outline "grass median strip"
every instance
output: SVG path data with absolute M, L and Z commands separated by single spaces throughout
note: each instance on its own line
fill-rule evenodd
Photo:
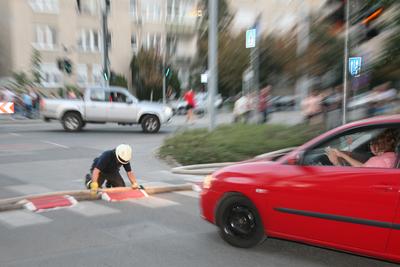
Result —
M 312 138 L 321 133 L 320 128 L 306 125 L 289 126 L 279 125 L 263 125 L 235 124 L 218 127 L 214 132 L 209 132 L 205 129 L 190 130 L 176 135 L 170 138 L 166 139 L 159 151 L 160 158 L 166 158 L 171 157 L 181 164 L 186 165 L 219 162 L 229 162 L 245 160 L 261 154 L 284 148 L 296 146 L 300 145 Z

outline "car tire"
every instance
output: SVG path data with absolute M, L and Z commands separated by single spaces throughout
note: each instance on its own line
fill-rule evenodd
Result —
M 261 219 L 257 210 L 253 203 L 247 198 L 236 193 L 235 195 L 229 196 L 222 202 L 218 208 L 216 216 L 216 221 L 221 236 L 225 241 L 233 246 L 243 248 L 249 248 L 255 246 L 263 241 L 265 238 L 264 228 Z
M 143 132 L 148 133 L 157 133 L 159 130 L 161 126 L 160 121 L 157 116 L 153 115 L 146 115 L 142 120 L 141 124 Z
M 63 128 L 68 132 L 77 132 L 81 130 L 83 126 L 83 122 L 81 117 L 78 113 L 72 112 L 68 112 L 63 116 L 62 121 Z

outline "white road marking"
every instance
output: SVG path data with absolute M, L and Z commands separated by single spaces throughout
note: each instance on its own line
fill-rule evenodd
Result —
M 67 210 L 72 212 L 77 213 L 86 217 L 91 217 L 105 215 L 120 213 L 120 210 L 119 210 L 102 205 L 91 202 L 79 202 L 78 204 Z
M 41 140 L 42 143 L 44 143 L 59 147 L 67 149 L 69 149 L 69 147 L 64 145 L 48 141 Z
M 17 211 L 9 211 L 1 212 L 0 215 L 0 223 L 2 223 L 9 227 L 14 228 L 32 225 L 48 223 L 52 221 L 52 220 L 44 216 L 28 211 L 15 210 Z
M 9 133 L 9 135 L 15 136 L 19 137 L 17 136 L 21 136 L 21 134 L 17 133 Z
M 173 193 L 177 194 L 182 195 L 194 198 L 198 198 L 200 197 L 199 192 L 191 191 L 177 191 Z
M 149 208 L 160 208 L 173 206 L 180 205 L 178 202 L 176 202 L 169 200 L 150 196 L 146 198 L 128 200 L 127 202 L 131 202 Z

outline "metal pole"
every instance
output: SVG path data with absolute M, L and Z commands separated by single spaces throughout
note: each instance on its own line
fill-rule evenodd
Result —
M 106 4 L 107 3 L 103 2 L 102 11 L 101 9 L 102 25 L 102 30 L 103 54 L 103 76 L 104 86 L 108 87 L 109 85 L 110 74 L 109 70 L 109 66 L 108 45 L 108 28 L 107 15 L 108 17 Z M 105 79 L 104 74 L 106 72 L 108 79 Z
M 342 105 L 343 115 L 342 122 L 344 125 L 347 121 L 347 82 L 348 62 L 347 64 L 348 56 L 348 51 L 349 31 L 349 13 L 350 5 L 349 7 L 350 1 L 348 0 L 346 2 L 345 11 L 346 15 L 345 34 L 344 58 L 344 62 L 343 85 L 343 101 Z
M 209 0 L 209 39 L 208 68 L 208 75 L 209 73 L 208 82 L 209 106 L 209 131 L 212 131 L 215 127 L 216 122 L 215 113 L 215 105 L 214 107 L 215 99 L 215 95 L 217 91 L 218 77 L 218 67 L 217 63 L 218 53 L 218 30 L 217 26 L 218 22 L 218 0 Z
M 165 36 L 164 41 L 163 58 L 163 71 L 162 76 L 163 74 L 163 89 L 162 87 L 163 93 L 163 103 L 165 106 L 166 102 L 166 77 L 165 73 L 166 69 L 166 62 L 167 44 L 167 29 L 166 25 L 167 21 L 165 19 L 164 24 L 164 32 Z

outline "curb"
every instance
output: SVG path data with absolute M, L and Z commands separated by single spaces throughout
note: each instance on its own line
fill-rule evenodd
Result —
M 24 205 L 28 203 L 29 199 L 48 196 L 57 196 L 68 195 L 74 198 L 78 201 L 90 201 L 97 200 L 101 199 L 101 194 L 94 195 L 88 190 L 74 190 L 70 191 L 61 191 L 51 192 L 43 194 L 29 195 L 12 198 L 4 199 L 0 199 L 0 212 L 5 211 L 15 210 L 24 208 Z M 151 187 L 143 189 L 148 195 L 156 194 L 165 193 L 177 191 L 184 191 L 193 190 L 193 184 L 189 183 L 185 184 L 166 186 Z M 115 188 L 99 190 L 99 192 L 118 192 L 132 190 L 128 187 L 123 188 Z
M 198 175 L 208 175 L 221 168 L 224 167 L 232 165 L 237 163 L 239 162 L 224 162 L 222 163 L 214 163 L 204 164 L 192 165 L 177 167 L 171 169 L 171 172 L 177 174 Z

